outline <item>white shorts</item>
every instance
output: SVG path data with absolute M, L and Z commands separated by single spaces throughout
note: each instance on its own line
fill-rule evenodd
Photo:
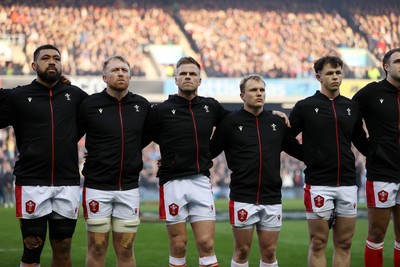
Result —
M 209 220 L 215 220 L 216 213 L 215 212 L 214 200 L 210 180 L 207 176 L 201 175 L 194 175 L 183 178 L 176 179 L 169 181 L 160 187 L 160 219 L 166 220 L 167 224 L 172 224 L 189 221 L 190 223 L 198 221 Z
M 268 205 L 260 205 L 238 202 L 230 200 L 229 204 L 229 208 L 230 222 L 232 226 L 240 228 L 252 228 L 255 224 L 258 230 L 272 231 L 280 231 L 282 224 L 282 204 Z
M 357 186 L 341 186 L 337 187 L 331 186 L 316 186 L 305 184 L 304 187 L 304 202 L 306 209 L 306 215 L 307 219 L 316 219 L 320 218 L 322 219 L 329 220 L 334 209 L 336 209 L 336 215 L 339 217 L 357 217 Z
M 385 208 L 389 208 L 395 206 L 396 204 L 400 204 L 400 183 L 393 183 L 374 181 L 366 180 L 366 192 L 367 206 L 370 207 Z
M 84 187 L 82 194 L 83 197 L 82 204 L 84 212 L 84 218 L 88 219 L 99 218 L 106 218 L 113 217 L 121 219 L 130 220 L 135 220 L 139 219 L 139 214 L 140 200 L 139 189 L 137 188 L 129 190 L 119 191 L 115 190 L 115 191 L 100 190 L 89 188 Z
M 33 219 L 45 216 L 53 212 L 53 211 L 64 217 L 71 219 L 77 219 L 79 212 L 80 190 L 79 186 L 15 186 L 16 206 L 16 218 Z

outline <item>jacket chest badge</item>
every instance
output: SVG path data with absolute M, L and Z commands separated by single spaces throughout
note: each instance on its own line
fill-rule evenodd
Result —
M 205 105 L 204 108 L 207 114 L 209 111 L 209 106 L 207 105 Z
M 347 112 L 348 116 L 351 116 L 351 109 L 349 108 L 347 108 Z
M 136 105 L 134 107 L 136 111 L 136 112 L 140 112 L 139 107 L 140 106 Z
M 383 104 L 384 100 L 385 99 L 380 98 L 382 99 L 379 99 L 380 103 Z
M 243 127 L 244 126 L 238 126 L 239 130 L 242 131 Z
M 70 95 L 71 96 L 69 93 L 66 93 L 65 96 L 67 101 L 71 101 Z
M 27 99 L 30 103 L 32 101 L 32 97 L 28 97 Z
M 101 107 L 99 110 L 98 108 L 99 113 L 102 114 L 103 110 Z
M 276 124 L 273 123 L 272 125 L 271 123 L 272 131 L 276 131 L 277 129 L 276 128 Z
M 319 108 L 315 108 L 314 110 L 316 114 L 317 113 L 319 112 Z
M 174 116 L 176 112 L 176 111 L 174 108 L 172 111 L 171 109 L 171 112 Z

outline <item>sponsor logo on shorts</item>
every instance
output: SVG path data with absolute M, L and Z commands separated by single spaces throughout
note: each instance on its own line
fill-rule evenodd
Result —
M 237 216 L 239 221 L 242 222 L 246 221 L 247 220 L 248 212 L 246 210 L 242 209 L 240 209 L 239 211 L 238 209 Z
M 169 214 L 172 216 L 174 216 L 178 215 L 179 207 L 177 204 L 173 203 L 169 205 Z
M 30 214 L 34 213 L 36 206 L 35 202 L 34 202 L 31 200 L 30 200 L 26 202 L 25 205 L 25 209 L 28 214 Z
M 314 199 L 314 205 L 319 208 L 323 207 L 324 203 L 324 197 L 323 197 L 319 195 L 317 195 Z
M 99 202 L 95 200 L 91 200 L 89 203 L 89 208 L 92 213 L 97 213 L 99 210 Z
M 383 203 L 387 201 L 388 199 L 388 193 L 384 190 L 382 190 L 378 192 L 378 197 L 379 201 Z

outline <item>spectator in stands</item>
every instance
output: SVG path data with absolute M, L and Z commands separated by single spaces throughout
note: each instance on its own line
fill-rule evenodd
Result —
M 282 180 L 280 174 L 280 154 L 283 149 L 301 160 L 303 154 L 300 144 L 289 132 L 284 120 L 275 116 L 271 112 L 264 110 L 265 92 L 265 83 L 262 77 L 258 75 L 250 75 L 243 78 L 240 83 L 240 96 L 244 103 L 243 109 L 226 116 L 218 126 L 210 142 L 211 156 L 215 157 L 224 151 L 231 174 L 229 211 L 235 243 L 231 267 L 249 267 L 248 259 L 253 238 L 254 229 L 256 227 L 261 257 L 259 267 L 277 267 L 278 263 L 275 252 L 282 223 L 282 206 L 281 197 Z
M 2 165 L 0 176 L 1 176 L 0 179 L 2 179 L 1 185 L 2 185 L 2 194 L 4 202 L 4 207 L 7 208 L 13 208 L 15 204 L 14 195 L 14 176 L 12 172 L 12 168 L 9 161 L 3 161 L 1 165 Z
M 368 220 L 369 224 L 364 256 L 366 267 L 383 267 L 383 252 L 384 240 L 391 217 L 393 217 L 393 221 L 395 237 L 393 254 L 394 262 L 394 266 L 400 266 L 400 166 L 400 140 L 399 121 L 400 117 L 399 106 L 400 70 L 400 47 L 387 52 L 383 58 L 382 63 L 386 76 L 382 81 L 370 83 L 356 93 L 353 98 L 359 105 L 369 133 L 369 147 L 366 164 L 367 173 L 366 190 L 366 194 L 368 210 Z
M 325 251 L 329 235 L 329 229 L 333 227 L 333 238 L 334 250 L 332 266 L 350 266 L 350 251 L 355 228 L 357 212 L 357 195 L 355 157 L 351 149 L 352 141 L 365 156 L 367 149 L 367 143 L 366 134 L 363 129 L 361 114 L 356 103 L 345 97 L 340 95 L 340 87 L 343 77 L 343 63 L 340 58 L 329 56 L 318 59 L 314 64 L 317 79 L 320 83 L 320 90 L 313 95 L 296 103 L 290 114 L 291 129 L 295 136 L 301 132 L 304 155 L 304 161 L 307 167 L 305 171 L 304 200 L 310 240 L 308 258 L 308 266 L 316 266 L 321 267 L 326 266 Z

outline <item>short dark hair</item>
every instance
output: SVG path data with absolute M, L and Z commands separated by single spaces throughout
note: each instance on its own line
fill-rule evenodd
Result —
M 128 66 L 130 70 L 130 65 L 128 61 L 121 55 L 115 55 L 113 56 L 112 56 L 106 59 L 103 63 L 103 73 L 105 72 L 106 68 L 111 61 L 114 60 L 120 60 L 122 62 L 126 63 Z
M 382 66 L 384 71 L 387 77 L 387 71 L 385 69 L 384 65 L 389 63 L 389 58 L 390 60 L 391 55 L 397 52 L 400 52 L 400 48 L 394 48 L 396 49 L 389 50 L 384 56 L 382 60 Z
M 321 58 L 320 58 L 314 62 L 314 69 L 316 73 L 320 73 L 318 72 L 322 71 L 323 67 L 328 64 L 333 67 L 343 67 L 343 62 L 339 57 L 335 56 L 326 56 Z
M 43 50 L 49 49 L 56 50 L 61 56 L 60 50 L 59 52 L 58 48 L 53 45 L 49 44 L 45 44 L 45 45 L 40 46 L 37 48 L 36 49 L 33 54 L 33 59 L 35 62 L 38 58 L 40 51 Z
M 245 92 L 245 87 L 248 81 L 250 80 L 261 81 L 266 85 L 265 81 L 264 81 L 263 77 L 257 74 L 252 74 L 250 75 L 244 76 L 240 82 L 240 92 L 243 93 Z
M 199 63 L 192 57 L 182 57 L 178 62 L 177 61 L 176 68 L 178 68 L 182 65 L 185 64 L 192 64 L 196 65 L 199 69 L 200 71 L 201 69 L 201 67 Z

